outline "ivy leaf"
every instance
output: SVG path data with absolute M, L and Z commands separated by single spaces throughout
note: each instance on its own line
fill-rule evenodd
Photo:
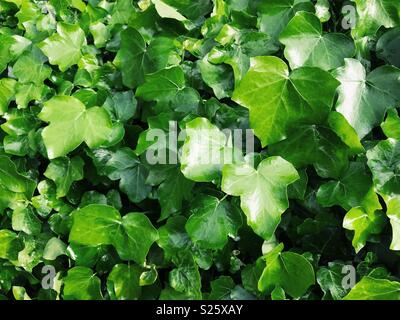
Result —
M 57 32 L 37 45 L 49 59 L 49 62 L 54 65 L 58 65 L 60 70 L 64 72 L 73 65 L 77 64 L 82 57 L 81 48 L 86 45 L 86 40 L 84 31 L 79 26 L 60 22 L 57 25 Z
M 145 68 L 145 63 L 146 45 L 144 40 L 140 33 L 136 30 L 132 28 L 127 28 L 121 32 L 121 46 L 115 58 L 114 63 L 119 69 L 121 69 L 123 80 L 124 85 L 130 88 L 134 88 L 143 83 L 144 82 Z
M 151 246 L 158 238 L 157 230 L 153 227 L 150 221 L 145 215 L 138 213 L 130 213 L 121 218 L 119 212 L 112 207 L 105 205 L 92 204 L 73 212 L 73 222 L 69 238 L 69 240 L 79 244 L 92 246 L 105 245 L 113 245 L 116 249 L 122 260 L 133 260 L 139 264 L 143 264 Z
M 82 180 L 84 176 L 83 171 L 84 161 L 78 156 L 76 156 L 71 159 L 67 157 L 63 157 L 52 160 L 44 173 L 45 176 L 55 182 L 57 189 L 57 198 L 60 198 L 66 196 L 73 182 L 76 181 Z
M 399 118 L 397 111 L 394 109 L 390 109 L 392 110 L 388 110 L 387 117 L 385 121 L 381 126 L 383 131 L 388 138 L 392 138 L 398 140 L 400 140 L 400 116 Z
M 384 226 L 385 222 L 384 215 L 379 211 L 372 212 L 367 214 L 363 209 L 359 207 L 355 207 L 348 212 L 344 218 L 343 223 L 343 228 L 354 231 L 354 235 L 353 239 L 352 244 L 357 254 L 363 247 L 364 247 L 370 235 L 379 234 L 382 230 Z
M 186 229 L 192 241 L 200 247 L 207 249 L 213 249 L 217 250 L 222 248 L 226 245 L 229 236 L 233 237 L 237 235 L 238 230 L 242 224 L 240 212 L 226 200 L 220 200 L 217 198 L 210 196 L 201 196 L 199 200 L 192 205 L 191 214 L 186 224 Z
M 51 68 L 44 64 L 47 60 L 40 50 L 35 47 L 30 51 L 23 53 L 16 62 L 13 67 L 13 73 L 18 79 L 19 83 L 33 83 L 36 85 L 42 84 L 45 79 L 49 78 L 51 72 Z
M 371 176 L 367 169 L 365 164 L 361 162 L 351 162 L 349 167 L 337 181 L 331 181 L 323 185 L 318 189 L 317 196 L 318 202 L 325 207 L 331 207 L 335 205 L 340 205 L 347 211 L 355 207 L 361 207 L 368 213 L 373 214 L 376 210 L 380 210 L 381 206 L 377 195 L 375 194 Z
M 145 83 L 138 87 L 136 92 L 136 96 L 141 98 L 146 101 L 150 101 L 165 102 L 173 101 L 177 94 L 185 88 L 185 76 L 182 68 L 179 66 L 165 69 L 155 73 L 147 75 L 145 78 Z
M 138 266 L 132 265 L 118 264 L 114 266 L 107 279 L 107 289 L 112 300 L 136 300 L 140 298 L 141 292 L 141 288 L 139 285 L 139 281 L 141 273 L 142 272 Z
M 136 155 L 133 150 L 125 147 L 114 151 L 106 149 L 99 149 L 93 150 L 90 154 L 101 175 L 105 175 L 113 181 L 120 180 L 120 188 L 122 192 L 126 193 L 131 201 L 137 203 L 143 201 L 147 196 L 151 190 L 151 186 L 145 183 L 148 176 L 148 170 Z
M 4 79 L 0 79 L 0 115 L 2 115 L 7 112 L 9 103 L 10 103 L 15 94 L 15 87 L 17 82 L 13 79 L 7 78 L 2 78 Z
M 113 121 L 117 121 L 126 122 L 132 118 L 133 118 L 136 112 L 137 108 L 137 101 L 134 96 L 132 91 L 127 91 L 123 92 L 117 92 L 112 95 L 107 97 L 106 101 L 104 102 L 103 106 L 109 113 Z
M 367 152 L 368 165 L 373 175 L 373 180 L 376 190 L 383 195 L 389 196 L 398 194 L 400 189 L 400 142 L 393 139 L 390 139 L 381 141 L 372 149 Z
M 281 156 L 293 164 L 297 169 L 309 165 L 313 165 L 319 175 L 324 178 L 333 177 L 339 177 L 343 171 L 348 167 L 348 148 L 339 138 L 334 132 L 324 126 L 318 126 L 314 125 L 308 126 L 300 126 L 288 132 L 288 138 L 285 140 L 270 146 L 271 154 Z
M 184 177 L 178 165 L 160 165 L 156 168 L 152 167 L 149 175 L 146 181 L 146 183 L 154 186 L 159 185 L 157 191 L 161 209 L 161 214 L 159 220 L 163 220 L 176 213 L 180 212 L 184 200 L 190 200 L 192 196 L 191 192 L 194 185 L 194 183 Z
M 324 298 L 329 299 L 330 297 L 336 300 L 341 300 L 345 296 L 349 289 L 344 289 L 342 283 L 344 275 L 342 272 L 344 265 L 340 263 L 333 262 L 329 263 L 327 267 L 322 267 L 318 270 L 317 275 L 317 281 L 319 285 L 324 292 Z
M 223 169 L 221 189 L 229 195 L 240 196 L 241 200 L 241 207 L 247 218 L 248 225 L 252 227 L 256 234 L 260 235 L 263 239 L 267 240 L 271 238 L 281 220 L 282 213 L 287 209 L 289 205 L 287 197 L 287 186 L 299 179 L 299 176 L 295 168 L 287 161 L 279 157 L 270 157 L 262 161 L 256 169 L 247 163 L 235 165 L 225 165 Z
M 210 300 L 231 300 L 231 294 L 234 288 L 235 288 L 235 284 L 232 278 L 228 276 L 221 276 L 215 280 L 211 281 L 211 292 L 208 298 Z
M 358 16 L 357 23 L 355 27 L 352 31 L 352 35 L 356 38 L 361 38 L 365 36 L 369 36 L 373 37 L 381 26 L 388 28 L 394 27 L 398 25 L 400 18 L 399 20 L 400 5 L 398 1 L 394 0 L 373 0 L 369 1 L 357 0 L 352 1 L 356 3 Z
M 312 3 L 308 0 L 269 0 L 267 1 L 260 2 L 259 11 L 261 15 L 260 20 L 260 30 L 266 33 L 273 39 L 278 43 L 279 36 L 290 20 L 294 17 L 295 13 L 299 11 L 303 11 L 314 12 L 315 9 Z
M 298 68 L 302 66 L 317 67 L 327 71 L 337 68 L 344 64 L 344 59 L 354 57 L 355 47 L 353 40 L 342 33 L 328 33 L 324 34 L 322 30 L 322 25 L 319 19 L 313 13 L 303 12 L 298 12 L 288 24 L 281 34 L 279 39 L 285 46 L 285 56 L 289 62 L 292 69 Z
M 12 261 L 17 260 L 18 254 L 19 251 L 22 250 L 23 246 L 20 240 L 17 235 L 13 232 L 9 230 L 5 229 L 1 230 L 0 231 L 0 258 L 2 259 L 6 259 Z
M 386 279 L 376 279 L 370 276 L 362 277 L 362 280 L 355 285 L 349 293 L 349 294 L 344 297 L 344 300 L 400 300 L 400 283 L 395 281 L 390 281 Z
M 208 182 L 218 178 L 224 163 L 234 163 L 241 160 L 241 155 L 237 149 L 230 147 L 231 143 L 224 133 L 221 131 L 206 118 L 196 118 L 186 124 L 186 137 L 185 142 L 182 148 L 181 165 L 181 170 L 185 177 L 196 182 Z
M 390 221 L 392 228 L 392 241 L 390 247 L 391 250 L 400 250 L 400 196 L 396 196 L 387 201 L 387 216 L 390 220 Z
M 367 75 L 365 69 L 359 61 L 352 59 L 345 59 L 345 66 L 336 70 L 336 77 L 341 83 L 338 90 L 339 94 L 339 98 L 335 109 L 342 114 L 356 131 L 361 139 L 364 137 L 376 126 L 381 124 L 387 109 L 395 107 L 400 100 L 400 70 L 391 66 L 385 66 L 379 67 Z
M 281 252 L 283 249 L 283 244 L 281 244 L 266 256 L 266 260 L 267 264 L 259 280 L 258 285 L 259 290 L 263 292 L 271 292 L 277 285 L 283 288 L 285 292 L 294 298 L 299 298 L 305 294 L 309 287 L 315 283 L 315 276 L 313 268 L 309 261 L 301 255 L 291 252 Z
M 400 27 L 396 27 L 387 31 L 387 32 L 380 37 L 376 45 L 376 50 L 379 57 L 384 60 L 389 64 L 393 65 L 400 68 L 400 44 L 399 46 L 400 38 Z
M 239 104 L 244 106 L 250 110 L 250 123 L 256 134 L 264 146 L 283 140 L 287 136 L 287 132 L 290 127 L 300 122 L 307 122 L 313 124 L 320 122 L 327 117 L 332 105 L 338 82 L 328 73 L 316 68 L 303 67 L 295 70 L 290 74 L 287 66 L 281 59 L 274 57 L 257 57 L 251 59 L 251 67 L 233 94 L 233 100 Z
M 42 226 L 40 221 L 37 216 L 33 208 L 29 206 L 26 207 L 18 208 L 13 211 L 12 218 L 12 228 L 16 231 L 22 231 L 29 235 L 36 235 L 40 234 Z
M 100 288 L 101 284 L 100 279 L 94 275 L 91 269 L 84 267 L 74 267 L 68 271 L 67 276 L 63 280 L 64 285 L 63 294 L 63 298 L 66 300 L 101 300 L 103 299 Z
M 59 157 L 64 156 L 78 147 L 83 141 L 91 148 L 98 147 L 107 141 L 111 134 L 112 130 L 112 126 L 110 118 L 107 112 L 103 109 L 98 107 L 94 107 L 87 109 L 83 103 L 76 98 L 68 96 L 57 96 L 44 103 L 44 107 L 38 116 L 41 120 L 51 123 L 42 132 L 42 136 L 46 147 L 49 159 L 53 159 Z

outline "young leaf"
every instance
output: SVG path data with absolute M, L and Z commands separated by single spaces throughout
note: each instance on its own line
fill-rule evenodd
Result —
M 51 123 L 42 131 L 42 135 L 49 159 L 54 159 L 58 157 L 64 156 L 78 147 L 83 141 L 91 148 L 98 147 L 107 141 L 111 134 L 112 130 L 112 125 L 108 114 L 104 109 L 97 107 L 86 109 L 85 105 L 79 100 L 73 97 L 67 96 L 57 96 L 44 103 L 44 107 L 38 116 L 42 120 Z
M 367 276 L 362 278 L 360 282 L 357 283 L 355 287 L 353 287 L 349 294 L 344 297 L 344 300 L 400 300 L 400 283 L 395 281 L 391 281 L 384 279 L 377 279 Z
M 235 165 L 225 165 L 223 169 L 221 189 L 228 194 L 241 197 L 241 207 L 247 218 L 247 222 L 257 234 L 266 240 L 271 238 L 281 220 L 281 215 L 289 207 L 287 196 L 287 186 L 299 179 L 299 176 L 295 168 L 287 161 L 279 157 L 271 157 L 262 161 L 256 169 L 247 163 Z
M 63 280 L 64 285 L 63 294 L 63 298 L 66 300 L 101 300 L 103 299 L 100 288 L 101 283 L 99 278 L 93 274 L 91 269 L 84 267 L 74 267 L 68 271 L 67 276 Z

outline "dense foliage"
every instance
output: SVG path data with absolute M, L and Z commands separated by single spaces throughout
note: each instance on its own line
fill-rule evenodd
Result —
M 400 120 L 398 112 L 400 97 L 400 0 L 355 0 L 351 1 L 305 0 L 0 0 L 0 299 L 400 299 Z M 254 154 L 232 144 L 223 129 L 254 130 Z M 231 155 L 232 161 L 198 161 L 210 149 L 216 154 Z M 177 133 L 185 129 L 186 138 L 173 147 L 175 136 L 170 121 L 177 121 Z M 166 141 L 150 141 L 145 137 L 156 130 L 166 133 Z M 158 157 L 165 150 L 166 163 L 152 163 L 146 155 L 151 151 Z M 197 140 L 199 131 L 214 133 Z

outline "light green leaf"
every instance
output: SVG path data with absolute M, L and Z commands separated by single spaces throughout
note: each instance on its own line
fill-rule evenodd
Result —
M 13 211 L 12 218 L 12 228 L 16 231 L 22 231 L 29 235 L 36 235 L 40 234 L 42 226 L 41 223 L 34 210 L 31 206 L 26 206 L 28 207 L 18 208 Z
M 98 107 L 94 107 L 87 109 L 81 101 L 73 97 L 67 96 L 57 96 L 44 103 L 44 107 L 38 117 L 42 120 L 51 123 L 42 131 L 42 135 L 46 148 L 49 159 L 53 159 L 67 154 L 75 149 L 84 141 L 91 148 L 99 147 L 107 141 L 112 131 L 112 126 L 110 118 L 106 110 Z
M 335 300 L 341 300 L 345 296 L 348 291 L 348 289 L 343 288 L 343 284 L 342 284 L 344 276 L 342 272 L 344 264 L 333 262 L 326 267 L 321 267 L 317 272 L 317 281 L 324 293 L 324 298 L 327 299 L 333 298 Z
M 84 176 L 83 171 L 84 161 L 78 156 L 76 156 L 71 159 L 67 157 L 63 157 L 52 160 L 43 175 L 56 183 L 57 189 L 57 198 L 64 197 L 68 192 L 73 182 L 76 181 L 82 180 Z
M 17 260 L 18 254 L 19 251 L 22 250 L 23 246 L 20 240 L 17 235 L 13 232 L 9 230 L 3 229 L 4 230 L 0 230 L 0 258 L 3 259 L 7 259 L 12 261 Z
M 298 12 L 288 24 L 281 34 L 279 39 L 285 46 L 285 56 L 289 62 L 292 69 L 298 68 L 302 66 L 317 67 L 327 71 L 337 68 L 344 64 L 344 59 L 353 57 L 355 53 L 355 46 L 352 39 L 341 33 L 323 33 L 321 21 L 313 13 L 303 12 Z
M 393 139 L 389 139 L 387 140 L 381 141 L 372 149 L 367 152 L 368 165 L 373 175 L 373 180 L 376 190 L 383 195 L 388 196 L 400 194 L 400 142 Z
M 13 79 L 5 78 L 1 79 L 0 80 L 0 115 L 2 115 L 7 112 L 9 103 L 14 96 L 15 92 L 15 86 L 17 82 Z
M 287 197 L 287 186 L 299 179 L 299 176 L 295 168 L 287 161 L 279 157 L 271 157 L 262 161 L 258 166 L 257 170 L 247 163 L 236 165 L 225 165 L 222 174 L 222 190 L 228 194 L 241 197 L 241 207 L 247 218 L 247 222 L 259 236 L 266 240 L 271 238 L 281 220 L 281 216 L 289 205 Z
M 290 74 L 287 65 L 280 59 L 276 57 L 257 57 L 251 59 L 251 68 L 234 92 L 232 100 L 250 109 L 250 123 L 256 134 L 264 146 L 286 139 L 288 128 L 301 122 L 313 124 L 321 122 L 327 117 L 332 105 L 338 83 L 329 73 L 316 68 L 303 67 L 295 70 Z
M 103 300 L 100 287 L 101 286 L 100 279 L 94 275 L 91 269 L 84 267 L 74 267 L 68 271 L 67 276 L 63 280 L 64 285 L 63 294 L 63 298 L 66 300 Z
M 393 109 L 389 110 L 388 111 L 387 117 L 385 121 L 381 126 L 383 131 L 388 138 L 392 138 L 398 140 L 400 140 L 400 118 L 398 115 L 397 110 Z
M 258 287 L 260 291 L 270 293 L 277 285 L 283 288 L 287 294 L 294 298 L 299 298 L 305 294 L 309 287 L 315 283 L 315 276 L 313 268 L 309 261 L 301 255 L 291 252 L 281 252 L 283 249 L 283 245 L 279 246 L 266 256 L 266 262 L 267 264 L 258 283 Z
M 373 37 L 381 26 L 388 28 L 394 27 L 398 25 L 400 20 L 399 16 L 400 8 L 400 3 L 396 0 L 371 0 L 367 1 L 361 0 L 352 0 L 356 4 L 358 16 L 357 23 L 355 27 L 352 31 L 352 35 L 356 38 L 361 38 L 365 36 L 369 36 Z
M 107 289 L 112 300 L 136 300 L 140 298 L 141 292 L 141 288 L 139 284 L 139 281 L 141 273 L 142 272 L 138 266 L 132 265 L 118 264 L 114 266 L 107 279 Z
M 116 249 L 122 260 L 133 260 L 139 264 L 143 263 L 151 246 L 158 238 L 157 230 L 153 227 L 150 221 L 145 215 L 138 213 L 130 213 L 121 218 L 119 212 L 112 207 L 105 205 L 92 204 L 80 209 L 76 210 L 72 213 L 73 217 L 73 222 L 69 238 L 69 240 L 80 244 L 93 246 L 104 245 L 113 245 Z
M 354 235 L 353 239 L 352 244 L 357 254 L 363 247 L 364 247 L 370 235 L 379 234 L 382 230 L 384 226 L 385 222 L 384 216 L 381 211 L 377 211 L 367 214 L 361 207 L 355 207 L 348 212 L 344 218 L 343 223 L 343 228 L 354 231 Z
M 221 131 L 206 118 L 196 118 L 186 124 L 186 137 L 185 142 L 182 148 L 181 165 L 181 170 L 185 177 L 196 182 L 208 182 L 218 178 L 224 163 L 234 163 L 240 161 L 241 157 L 240 153 L 237 149 L 230 147 L 231 143 L 224 133 Z
M 372 277 L 367 276 L 362 278 L 362 280 L 355 285 L 349 293 L 349 294 L 344 297 L 344 300 L 400 300 L 400 283 L 395 281 L 390 281 L 386 279 L 376 279 Z
M 33 47 L 31 51 L 26 52 L 22 55 L 19 58 L 16 62 L 13 67 L 13 73 L 18 79 L 19 83 L 33 83 L 37 85 L 42 84 L 45 79 L 49 78 L 51 72 L 51 68 L 44 64 L 47 60 L 40 50 L 35 47 Z
M 396 251 L 400 250 L 400 196 L 396 196 L 386 201 L 387 205 L 387 215 L 390 220 L 391 225 L 392 229 L 392 241 L 390 247 L 391 250 L 396 250 Z
M 366 71 L 363 66 L 358 60 L 350 59 L 345 59 L 345 66 L 335 71 L 336 78 L 342 83 L 338 89 L 339 97 L 336 106 L 336 110 L 341 113 L 356 131 L 360 138 L 364 138 L 374 127 L 381 124 L 387 109 L 395 107 L 400 102 L 400 70 L 391 66 L 385 66 L 379 67 L 367 75 Z
M 226 200 L 220 200 L 217 198 L 210 196 L 201 196 L 199 200 L 192 205 L 191 214 L 186 224 L 186 229 L 193 242 L 203 248 L 208 249 L 213 249 L 217 250 L 223 248 L 227 242 L 229 236 L 235 237 L 242 223 L 241 216 L 237 208 L 232 205 Z
M 53 65 L 58 65 L 60 70 L 63 72 L 72 66 L 78 63 L 82 56 L 81 50 L 86 44 L 86 40 L 84 31 L 79 26 L 60 22 L 57 25 L 57 32 L 37 45 L 49 59 L 49 62 Z

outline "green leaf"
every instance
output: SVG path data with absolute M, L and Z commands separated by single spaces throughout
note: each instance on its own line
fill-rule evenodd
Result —
M 34 191 L 36 187 L 36 183 L 32 180 L 18 173 L 17 169 L 15 165 L 8 157 L 4 156 L 0 156 L 0 185 L 7 190 L 16 193 L 23 193 L 28 199 L 32 196 Z
M 187 294 L 191 298 L 189 299 L 200 300 L 202 296 L 201 291 L 201 280 L 197 265 L 193 265 L 189 264 L 190 265 L 184 265 L 172 270 L 169 274 L 169 283 L 172 288 L 179 292 Z
M 169 216 L 179 212 L 182 208 L 183 202 L 191 199 L 192 195 L 193 182 L 185 178 L 181 171 L 179 165 L 160 165 L 156 168 L 152 167 L 149 175 L 146 181 L 146 183 L 154 186 L 159 185 L 157 190 L 158 198 L 161 208 L 160 221 L 169 217 Z
M 210 196 L 202 196 L 197 202 L 192 205 L 191 214 L 186 224 L 186 229 L 193 242 L 203 248 L 208 249 L 220 249 L 224 247 L 228 240 L 228 236 L 235 237 L 242 223 L 240 212 L 226 200 L 220 200 L 217 198 Z
M 126 91 L 124 92 L 117 92 L 112 95 L 107 97 L 106 101 L 104 102 L 103 106 L 109 113 L 112 119 L 116 121 L 126 122 L 131 119 L 135 115 L 137 108 L 137 102 L 134 96 L 132 91 Z
M 400 27 L 396 27 L 396 28 L 388 30 L 385 34 L 380 37 L 376 45 L 376 50 L 379 57 L 384 60 L 389 64 L 393 65 L 400 68 L 400 47 L 399 43 L 400 39 Z
M 66 196 L 71 186 L 74 181 L 78 181 L 83 179 L 83 171 L 84 161 L 78 156 L 76 156 L 71 159 L 67 157 L 63 157 L 52 160 L 44 173 L 45 176 L 51 180 L 54 181 L 57 187 L 57 198 L 60 198 Z
M 211 64 L 208 60 L 208 56 L 205 56 L 203 59 L 198 61 L 199 69 L 201 73 L 203 80 L 208 86 L 212 88 L 215 95 L 218 99 L 226 98 L 231 96 L 233 90 L 234 84 L 233 74 L 231 70 L 228 66 L 224 65 L 215 65 Z
M 67 276 L 63 280 L 64 285 L 63 294 L 63 298 L 66 300 L 103 300 L 100 288 L 101 283 L 99 278 L 93 274 L 92 270 L 88 268 L 84 267 L 74 267 L 68 271 Z
M 330 5 L 329 0 L 317 0 L 317 2 L 315 5 L 316 14 L 318 18 L 319 18 L 321 22 L 325 22 L 329 21 L 331 17 L 330 11 Z
M 141 287 L 139 286 L 139 282 L 141 271 L 139 267 L 134 265 L 117 264 L 113 268 L 107 279 L 107 289 L 112 300 L 136 300 L 140 298 L 141 294 Z
M 367 152 L 368 165 L 373 175 L 373 180 L 376 190 L 383 195 L 389 196 L 399 194 L 400 186 L 400 142 L 394 139 L 382 140 L 372 149 Z
M 391 250 L 400 250 L 400 196 L 396 196 L 385 202 L 387 203 L 387 216 L 390 220 L 391 225 L 392 229 L 392 241 L 390 247 Z
M 263 292 L 271 292 L 277 286 L 282 287 L 287 294 L 294 298 L 299 298 L 305 294 L 309 287 L 315 283 L 315 276 L 313 268 L 309 261 L 301 255 L 291 252 L 281 252 L 283 249 L 283 245 L 279 246 L 272 252 L 266 256 L 266 260 L 267 264 L 259 280 L 258 285 L 259 290 Z
M 234 163 L 240 161 L 241 155 L 237 149 L 230 147 L 232 141 L 226 137 L 225 133 L 221 131 L 206 118 L 196 118 L 186 124 L 186 137 L 185 142 L 182 148 L 181 165 L 181 170 L 185 177 L 196 182 L 209 182 L 219 177 L 224 163 Z
M 130 213 L 121 218 L 119 212 L 112 207 L 105 205 L 92 204 L 73 212 L 73 222 L 69 238 L 69 240 L 80 244 L 92 246 L 105 245 L 113 245 L 116 249 L 122 260 L 133 260 L 140 264 L 144 263 L 146 256 L 151 246 L 158 238 L 157 230 L 153 227 L 150 221 L 145 215 L 138 213 Z
M 287 161 L 279 157 L 271 157 L 263 160 L 256 169 L 247 163 L 236 165 L 225 165 L 223 169 L 223 173 L 221 189 L 227 194 L 241 197 L 241 207 L 247 218 L 247 222 L 259 236 L 266 240 L 271 238 L 281 220 L 281 216 L 289 205 L 287 197 L 287 186 L 299 179 L 299 176 L 295 168 Z
M 130 88 L 134 88 L 143 83 L 144 79 L 146 64 L 145 58 L 146 50 L 146 45 L 144 39 L 138 31 L 132 28 L 127 28 L 121 32 L 121 46 L 113 63 L 120 69 L 121 69 L 124 85 Z
M 36 235 L 40 234 L 42 226 L 40 221 L 37 216 L 33 208 L 29 206 L 23 208 L 18 208 L 13 211 L 12 220 L 12 228 L 16 231 L 22 231 L 29 235 Z
M 259 11 L 261 15 L 260 20 L 260 30 L 268 34 L 272 39 L 278 43 L 279 36 L 290 20 L 294 17 L 295 13 L 299 11 L 303 11 L 314 12 L 315 9 L 312 3 L 308 0 L 269 0 L 260 2 L 259 7 Z
M 3 259 L 11 260 L 12 261 L 17 260 L 18 254 L 18 253 L 23 247 L 21 242 L 17 235 L 13 232 L 9 230 L 3 229 L 4 230 L 0 230 L 0 258 Z
M 392 138 L 398 140 L 400 140 L 400 118 L 396 110 L 388 110 L 388 112 L 387 117 L 385 121 L 381 126 L 383 131 L 388 138 Z
M 211 292 L 208 298 L 210 300 L 231 300 L 231 295 L 232 291 L 235 287 L 235 284 L 231 277 L 227 276 L 221 276 L 215 280 L 211 282 Z
M 297 168 L 304 167 L 308 165 L 313 165 L 319 175 L 325 178 L 331 177 L 335 178 L 339 177 L 348 165 L 348 155 L 349 151 L 346 145 L 341 141 L 337 135 L 328 128 L 324 126 L 315 126 L 317 125 L 305 126 L 300 125 L 288 132 L 288 138 L 281 142 L 275 144 L 270 147 L 270 153 L 281 156 L 290 162 Z
M 180 91 L 182 91 L 185 87 L 185 76 L 183 71 L 181 67 L 173 67 L 171 68 L 162 70 L 158 72 L 152 74 L 146 75 L 145 79 L 145 83 L 138 87 L 136 92 L 136 96 L 146 101 L 169 102 L 174 100 Z
M 82 47 L 86 45 L 86 40 L 84 32 L 79 26 L 65 23 L 57 23 L 57 32 L 37 45 L 49 59 L 49 62 L 53 65 L 58 65 L 59 69 L 63 72 L 72 66 L 78 63 L 82 56 L 81 51 Z
M 14 65 L 13 68 L 13 73 L 18 79 L 19 83 L 33 83 L 39 85 L 50 76 L 51 72 L 51 68 L 44 64 L 47 60 L 40 50 L 35 47 L 33 47 L 31 51 L 28 51 L 21 55 Z
M 400 9 L 400 5 L 398 1 L 394 0 L 373 0 L 369 1 L 357 0 L 353 0 L 357 6 L 357 10 L 358 16 L 357 23 L 355 27 L 352 31 L 352 35 L 356 38 L 361 38 L 365 36 L 375 36 L 376 33 L 381 26 L 388 28 L 394 27 L 398 25 L 400 20 L 399 15 Z
M 391 281 L 384 279 L 376 279 L 372 277 L 367 276 L 362 278 L 362 280 L 355 285 L 349 293 L 349 294 L 344 297 L 344 300 L 400 300 L 400 283 L 395 281 Z
M 252 57 L 250 70 L 242 80 L 233 95 L 233 100 L 250 110 L 250 123 L 256 134 L 264 146 L 283 140 L 287 136 L 287 132 L 290 127 L 299 123 L 308 123 L 312 124 L 320 122 L 327 117 L 332 105 L 338 82 L 328 73 L 319 69 L 306 67 L 297 69 L 290 74 L 287 65 L 277 57 Z
M 352 244 L 357 254 L 364 246 L 371 235 L 378 234 L 382 231 L 385 223 L 384 215 L 379 211 L 367 213 L 360 207 L 355 207 L 348 212 L 344 218 L 343 223 L 343 228 L 354 231 L 354 235 L 353 239 Z
M 387 109 L 395 107 L 400 100 L 400 70 L 391 66 L 385 66 L 379 67 L 367 75 L 366 71 L 361 63 L 354 59 L 345 59 L 345 66 L 336 70 L 335 74 L 341 84 L 338 90 L 339 96 L 336 106 L 336 110 L 341 113 L 356 131 L 360 138 L 364 138 L 374 127 L 381 124 Z
M 289 62 L 292 70 L 304 66 L 313 67 L 317 67 L 327 71 L 338 68 L 344 64 L 344 59 L 353 57 L 355 52 L 355 46 L 352 39 L 341 33 L 323 33 L 321 21 L 313 13 L 303 12 L 298 12 L 288 24 L 281 34 L 279 39 L 285 46 L 285 57 Z
M 146 180 L 148 176 L 148 170 L 132 150 L 128 148 L 121 148 L 114 152 L 107 149 L 97 149 L 92 151 L 91 155 L 95 164 L 99 171 L 99 174 L 108 176 L 108 178 L 114 181 L 120 180 L 119 185 L 122 192 L 126 193 L 131 201 L 137 203 L 143 201 L 149 193 L 151 189 L 150 185 L 146 184 Z
M 83 141 L 91 148 L 98 147 L 107 141 L 112 131 L 112 125 L 108 113 L 103 109 L 98 107 L 94 107 L 87 109 L 83 103 L 74 97 L 66 96 L 57 96 L 44 103 L 44 107 L 38 116 L 41 120 L 51 123 L 42 131 L 42 136 L 46 147 L 49 159 L 53 159 L 59 157 L 64 156 L 78 147 Z
M 376 210 L 380 210 L 381 206 L 377 195 L 375 194 L 371 176 L 365 164 L 361 162 L 351 162 L 349 167 L 337 181 L 331 181 L 322 185 L 318 190 L 317 195 L 317 199 L 320 204 L 325 207 L 331 207 L 335 205 L 340 205 L 347 211 L 355 207 L 361 207 L 368 213 L 373 214 Z
M 56 259 L 58 257 L 62 255 L 67 255 L 67 247 L 65 243 L 61 240 L 59 238 L 53 237 L 47 243 L 44 249 L 43 254 L 43 259 L 52 261 Z
M 0 80 L 0 115 L 2 115 L 7 112 L 9 103 L 14 96 L 15 92 L 15 88 L 16 82 L 14 79 L 4 78 Z
M 324 293 L 324 298 L 330 299 L 330 296 L 334 300 L 340 300 L 347 294 L 348 290 L 344 288 L 342 283 L 344 276 L 343 272 L 342 272 L 344 265 L 340 263 L 333 262 L 329 263 L 327 267 L 323 267 L 318 270 L 316 275 L 317 277 L 317 281 Z

